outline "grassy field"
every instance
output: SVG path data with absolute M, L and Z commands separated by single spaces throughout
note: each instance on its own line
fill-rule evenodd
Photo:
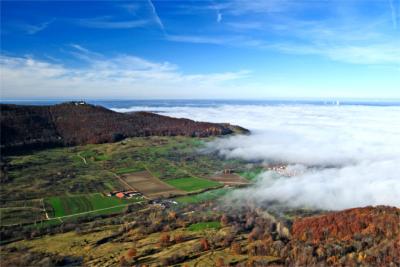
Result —
M 216 221 L 211 221 L 213 222 L 201 222 L 193 224 L 188 227 L 188 230 L 193 231 L 200 231 L 208 229 L 219 229 L 221 227 L 220 222 Z
M 124 205 L 131 203 L 137 202 L 142 200 L 142 198 L 123 199 L 119 199 L 115 197 L 109 197 L 98 194 L 93 194 L 86 195 L 68 196 L 59 196 L 47 198 L 45 201 L 51 206 L 54 211 L 49 214 L 53 215 L 50 217 L 58 217 L 91 211 L 99 210 L 104 209 L 115 207 L 115 210 L 122 210 Z M 110 209 L 111 211 L 114 209 Z
M 40 221 L 44 219 L 45 219 L 45 214 L 43 210 L 29 207 L 17 207 L 15 208 L 1 208 L 0 211 L 0 219 L 1 225 L 9 225 L 21 223 L 27 223 L 36 221 Z
M 111 159 L 110 158 L 110 156 L 100 151 L 94 149 L 90 149 L 90 146 L 88 150 L 86 150 L 82 151 L 77 154 L 83 157 L 87 160 L 102 161 Z
M 189 192 L 204 189 L 216 187 L 221 185 L 220 183 L 213 181 L 208 180 L 206 179 L 191 177 L 186 177 L 188 178 L 183 178 L 171 179 L 165 180 L 165 182 L 174 187 L 181 190 Z
M 134 166 L 136 167 L 132 167 L 118 168 L 120 169 L 116 170 L 116 174 L 120 175 L 130 173 L 142 171 L 144 170 L 144 168 L 140 166 Z
M 223 196 L 232 191 L 232 189 L 230 188 L 219 188 L 221 189 L 217 189 L 204 192 L 194 195 L 184 196 L 175 198 L 175 201 L 182 204 L 192 204 L 199 203 L 216 199 Z
M 123 235 L 117 240 L 105 243 L 100 246 L 94 247 L 92 244 L 101 239 L 111 236 L 120 229 L 120 225 L 108 225 L 96 227 L 96 231 L 90 232 L 83 232 L 78 234 L 74 231 L 52 235 L 47 235 L 39 239 L 22 240 L 11 245 L 12 247 L 24 249 L 29 248 L 31 252 L 46 252 L 61 255 L 70 256 L 72 255 L 82 257 L 86 266 L 120 266 L 119 260 L 122 255 L 126 257 L 128 249 L 132 248 L 132 235 L 135 239 L 134 244 L 141 244 L 136 246 L 137 254 L 140 255 L 145 263 L 132 264 L 140 266 L 145 264 L 149 266 L 155 265 L 160 266 L 167 266 L 160 263 L 161 259 L 175 255 L 179 252 L 184 255 L 190 255 L 196 257 L 188 259 L 193 263 L 188 263 L 188 266 L 215 266 L 215 262 L 218 257 L 224 256 L 228 265 L 232 260 L 233 264 L 242 258 L 246 259 L 248 255 L 233 255 L 228 248 L 224 254 L 219 253 L 220 249 L 203 252 L 193 253 L 193 247 L 201 241 L 198 241 L 206 235 L 216 234 L 216 231 L 222 231 L 218 222 L 209 222 L 207 223 L 193 224 L 193 230 L 186 228 L 181 228 L 170 231 L 169 234 L 172 236 L 180 235 L 189 237 L 183 242 L 160 248 L 157 245 L 163 232 L 158 232 L 147 235 L 136 235 L 135 232 Z M 219 256 L 214 258 L 214 254 Z M 235 258 L 230 260 L 231 256 Z
M 224 169 L 245 169 L 245 163 L 235 160 L 220 158 L 219 155 L 199 153 L 198 149 L 211 139 L 203 139 L 184 137 L 146 137 L 127 139 L 117 143 L 101 144 L 95 144 L 73 147 L 56 148 L 37 151 L 21 155 L 15 155 L 2 158 L 7 164 L 8 180 L 2 183 L 0 190 L 0 208 L 12 207 L 14 209 L 3 209 L 0 215 L 9 222 L 26 222 L 28 217 L 34 221 L 40 214 L 37 210 L 25 208 L 30 207 L 40 208 L 42 207 L 28 202 L 44 198 L 61 208 L 64 202 L 68 202 L 64 209 L 57 209 L 56 214 L 69 214 L 93 209 L 93 201 L 80 198 L 69 200 L 61 200 L 68 196 L 84 195 L 89 196 L 96 193 L 102 193 L 117 190 L 122 190 L 126 187 L 116 178 L 115 174 L 123 176 L 136 172 L 148 170 L 154 177 L 171 185 L 175 188 L 189 192 L 219 186 L 218 182 L 200 178 L 186 178 L 190 177 L 209 177 Z M 191 199 L 187 201 L 200 201 Z
M 108 144 L 102 144 L 73 147 L 48 149 L 17 156 L 11 156 L 4 158 L 8 165 L 9 182 L 2 183 L 0 190 L 0 202 L 5 203 L 10 201 L 36 199 L 67 194 L 85 194 L 124 189 L 112 173 L 123 174 L 141 171 L 148 169 L 157 178 L 163 180 L 190 177 L 206 177 L 224 169 L 244 166 L 241 162 L 221 158 L 216 155 L 206 155 L 197 151 L 208 139 L 200 139 L 184 137 L 149 137 L 127 139 L 121 142 Z

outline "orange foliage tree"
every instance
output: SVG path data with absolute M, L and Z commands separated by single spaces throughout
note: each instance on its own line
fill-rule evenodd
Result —
M 170 242 L 170 235 L 167 233 L 162 233 L 160 237 L 160 246 L 165 247 L 163 246 L 168 246 Z

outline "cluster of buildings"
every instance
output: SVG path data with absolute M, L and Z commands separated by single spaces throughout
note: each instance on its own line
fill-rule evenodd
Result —
M 163 209 L 168 208 L 170 207 L 178 204 L 179 203 L 173 200 L 165 199 L 153 199 L 155 200 L 151 200 L 149 203 L 154 206 L 159 207 Z
M 142 193 L 138 192 L 140 191 L 129 190 L 127 191 L 113 191 L 107 194 L 106 195 L 110 197 L 114 196 L 119 198 L 121 199 L 125 198 L 128 199 L 133 197 L 142 196 Z
M 285 165 L 276 165 L 278 166 L 273 166 L 268 168 L 269 171 L 273 171 L 277 173 L 282 176 L 285 176 L 290 177 L 295 176 L 299 174 L 300 174 L 300 172 L 292 169 L 292 170 L 287 169 L 287 166 Z
M 70 101 L 69 103 L 74 105 L 77 106 L 81 105 L 85 105 L 88 104 L 84 101 Z

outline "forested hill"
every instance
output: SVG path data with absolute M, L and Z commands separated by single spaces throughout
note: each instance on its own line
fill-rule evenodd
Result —
M 62 104 L 47 106 L 32 106 L 5 104 L 1 104 L 1 147 L 3 152 L 45 147 L 58 146 L 80 145 L 92 143 L 102 143 L 118 141 L 128 137 L 157 136 L 174 136 L 178 135 L 185 136 L 202 137 L 224 135 L 235 133 L 248 133 L 246 129 L 228 124 L 217 124 L 169 117 L 147 112 L 119 113 L 100 106 L 96 106 L 80 102 L 68 102 Z

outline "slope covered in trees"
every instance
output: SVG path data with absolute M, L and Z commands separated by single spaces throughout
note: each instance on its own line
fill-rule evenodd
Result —
M 294 221 L 292 228 L 292 240 L 290 243 L 291 251 L 289 254 L 289 258 L 299 265 L 313 265 L 317 263 L 323 263 L 330 266 L 399 266 L 400 262 L 400 209 L 395 207 L 381 206 L 373 207 L 356 208 L 337 212 L 333 212 L 325 215 L 302 218 Z
M 80 145 L 92 143 L 102 143 L 119 141 L 127 137 L 150 136 L 191 136 L 204 137 L 231 134 L 235 132 L 244 133 L 248 130 L 236 126 L 193 121 L 188 119 L 179 119 L 146 112 L 120 113 L 109 110 L 103 107 L 77 102 L 70 102 L 52 106 L 26 106 L 1 104 L 1 146 L 3 150 L 20 149 L 66 145 Z

